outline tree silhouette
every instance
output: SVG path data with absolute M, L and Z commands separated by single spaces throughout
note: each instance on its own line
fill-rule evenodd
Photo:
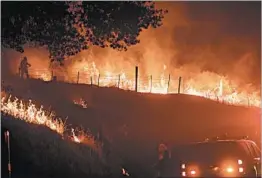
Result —
M 110 47 L 119 50 L 126 50 L 130 46 L 139 43 L 138 37 L 142 29 L 146 29 L 150 26 L 156 28 L 162 25 L 162 20 L 167 10 L 156 9 L 154 2 L 139 2 L 123 1 L 115 2 L 111 1 L 107 2 L 91 2 L 85 1 L 81 2 L 45 1 L 39 2 L 35 1 L 19 2 L 5 1 L 1 3 L 2 5 L 2 30 L 1 34 L 3 47 L 11 48 L 23 53 L 24 44 L 29 43 L 35 46 L 46 46 L 50 53 L 50 60 L 55 61 L 63 62 L 64 58 L 78 53 L 82 50 L 88 49 L 89 45 L 95 45 L 103 48 Z

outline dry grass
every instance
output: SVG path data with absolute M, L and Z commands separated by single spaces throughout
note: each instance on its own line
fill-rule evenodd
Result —
M 17 119 L 13 119 L 9 116 L 1 114 L 2 118 L 2 127 L 7 128 L 11 134 L 11 144 L 13 171 L 15 175 L 29 174 L 30 176 L 34 175 L 48 177 L 83 177 L 108 175 L 110 173 L 106 165 L 100 161 L 98 155 L 85 145 L 78 144 L 61 138 L 61 136 L 47 128 L 40 125 L 29 124 Z
M 205 138 L 220 135 L 227 133 L 232 136 L 249 135 L 253 140 L 260 141 L 260 135 L 261 126 L 260 117 L 260 109 L 235 106 L 231 106 L 199 97 L 180 95 L 165 95 L 143 94 L 111 88 L 98 88 L 85 85 L 77 85 L 61 83 L 47 83 L 37 80 L 28 80 L 22 81 L 15 78 L 7 81 L 13 86 L 13 95 L 19 97 L 26 99 L 30 98 L 47 108 L 51 106 L 58 116 L 65 119 L 68 115 L 67 123 L 78 126 L 81 125 L 95 134 L 102 122 L 104 128 L 104 132 L 110 143 L 110 148 L 114 153 L 110 155 L 111 163 L 117 165 L 121 165 L 127 169 L 131 175 L 140 175 L 137 177 L 146 177 L 150 176 L 146 172 L 151 174 L 152 170 L 152 166 L 155 162 L 157 155 L 157 146 L 161 141 L 171 145 L 183 142 L 203 140 Z M 75 105 L 72 100 L 82 98 L 89 103 L 89 107 L 84 109 Z

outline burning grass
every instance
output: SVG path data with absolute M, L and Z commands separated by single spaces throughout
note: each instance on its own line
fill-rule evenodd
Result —
M 187 72 L 188 69 L 176 69 L 172 73 L 176 73 L 176 77 L 170 75 L 166 65 L 164 65 L 161 71 L 153 75 L 149 75 L 142 72 L 139 74 L 138 85 L 138 91 L 142 93 L 154 93 L 159 94 L 178 93 L 178 89 L 182 93 L 190 95 L 200 96 L 203 97 L 234 105 L 255 106 L 260 108 L 260 92 L 255 90 L 250 84 L 246 85 L 241 85 L 236 82 L 231 80 L 226 76 L 220 75 L 209 71 L 194 73 L 196 72 Z M 54 74 L 66 82 L 75 83 L 81 83 L 101 86 L 102 87 L 117 87 L 126 90 L 135 90 L 135 77 L 133 72 L 126 72 L 122 70 L 116 70 L 116 66 L 109 66 L 98 68 L 95 62 L 89 62 L 84 60 L 82 61 L 73 63 L 66 73 L 58 73 Z M 50 77 L 46 78 L 49 72 L 43 73 L 45 72 L 32 71 L 32 76 L 35 78 L 40 78 L 44 80 L 50 80 Z M 82 101 L 75 101 L 75 103 L 83 106 L 84 108 Z M 181 81 L 179 82 L 179 76 L 181 76 Z
M 63 119 L 56 117 L 54 113 L 46 111 L 42 106 L 39 109 L 32 101 L 26 102 L 15 97 L 7 96 L 6 93 L 2 92 L 1 107 L 1 113 L 4 119 L 2 121 L 5 127 L 10 128 L 11 133 L 16 136 L 22 134 L 25 141 L 21 141 L 21 147 L 23 147 L 20 151 L 24 154 L 36 149 L 40 151 L 33 151 L 33 157 L 25 158 L 20 158 L 24 160 L 30 160 L 36 164 L 38 170 L 43 171 L 43 174 L 52 171 L 56 172 L 60 170 L 67 169 L 65 172 L 71 171 L 71 176 L 80 175 L 80 177 L 84 177 L 92 175 L 101 176 L 112 174 L 117 175 L 121 175 L 121 166 L 117 163 L 108 163 L 103 156 L 102 149 L 102 145 L 98 140 L 97 142 L 91 132 L 86 131 L 82 128 L 75 128 L 69 127 Z M 68 176 L 67 173 L 56 173 L 64 177 Z M 111 159 L 111 161 L 118 160 L 115 154 Z M 24 146 L 23 142 L 30 143 L 30 146 Z M 63 154 L 67 154 L 64 161 L 61 157 Z M 49 150 L 41 149 L 46 146 Z M 46 155 L 47 158 L 45 158 L 41 155 Z M 27 133 L 22 133 L 24 129 Z M 20 140 L 16 141 L 20 143 Z M 73 145 L 72 143 L 78 143 Z M 39 159 L 41 160 L 34 160 Z
M 53 92 L 57 96 L 60 91 L 67 91 L 70 93 L 74 91 L 83 97 L 91 93 L 92 97 L 96 92 L 90 92 L 94 90 L 98 93 L 95 102 L 102 103 L 113 112 L 112 117 L 116 118 L 116 123 L 120 123 L 124 121 L 128 121 L 132 120 L 135 121 L 134 127 L 130 126 L 129 132 L 133 136 L 128 140 L 120 144 L 115 141 L 113 145 L 124 151 L 120 154 L 128 157 L 133 158 L 136 165 L 140 162 L 141 166 L 135 166 L 134 170 L 131 170 L 132 166 L 123 165 L 133 177 L 136 168 L 139 167 L 138 171 L 145 172 L 141 169 L 145 165 L 153 163 L 147 160 L 145 156 L 145 149 L 147 153 L 152 153 L 150 157 L 153 157 L 155 153 L 153 149 L 156 144 L 152 144 L 152 147 L 141 150 L 132 146 L 136 144 L 141 144 L 141 143 L 132 142 L 131 138 L 135 140 L 139 138 L 147 138 L 147 140 L 153 139 L 157 139 L 160 137 L 170 139 L 173 137 L 180 137 L 186 135 L 191 138 L 197 135 L 200 129 L 202 131 L 206 129 L 205 124 L 201 124 L 205 119 L 207 115 L 206 121 L 210 121 L 206 125 L 214 124 L 212 129 L 221 127 L 221 125 L 216 125 L 216 123 L 222 123 L 225 125 L 235 125 L 239 123 L 242 125 L 248 125 L 242 121 L 242 117 L 235 119 L 237 115 L 233 113 L 237 113 L 245 118 L 245 112 L 241 111 L 246 109 L 240 107 L 224 106 L 221 110 L 222 104 L 218 107 L 216 103 L 211 101 L 205 100 L 204 98 L 185 96 L 174 96 L 174 103 L 171 103 L 172 99 L 170 97 L 170 102 L 160 103 L 163 98 L 169 98 L 169 96 L 165 97 L 154 95 L 154 99 L 150 97 L 150 105 L 141 97 L 137 98 L 128 92 L 120 91 L 116 89 L 108 89 L 102 88 L 98 89 L 79 85 L 74 85 L 62 83 L 51 83 L 47 85 L 43 82 L 37 80 L 36 84 L 38 88 L 34 88 L 34 92 L 43 94 L 44 98 L 38 99 L 33 95 L 34 101 L 42 101 L 44 104 L 44 100 L 52 101 L 55 100 L 53 94 L 49 94 L 48 90 L 43 86 L 51 86 Z M 87 109 L 75 108 L 77 110 L 70 108 L 72 104 L 68 107 L 58 106 L 65 115 L 68 115 L 68 111 L 80 118 L 77 114 L 80 110 L 85 111 Z M 142 108 L 143 112 L 141 114 L 136 111 L 127 115 L 125 114 L 130 112 L 130 106 L 134 105 L 138 108 Z M 79 136 L 81 129 L 64 129 L 73 137 L 73 133 L 77 134 L 74 136 Z M 145 128 L 138 120 L 143 120 L 150 118 L 150 126 Z M 59 95 L 56 103 L 65 103 L 65 96 L 61 96 Z M 110 119 L 110 114 L 109 114 L 102 118 L 105 123 L 113 122 Z M 229 114 L 231 118 L 227 117 L 227 114 L 221 116 L 220 113 L 226 113 L 227 107 L 231 114 Z M 163 120 L 163 118 L 173 118 L 168 120 L 168 122 L 155 122 L 160 119 Z M 188 130 L 187 124 L 189 124 L 200 125 Z M 83 124 L 87 115 L 92 116 L 85 113 L 84 117 L 78 122 Z M 101 105 L 95 104 L 99 112 L 103 112 Z M 170 108 L 166 110 L 168 114 L 164 115 L 161 109 L 169 107 Z M 115 140 L 121 140 L 123 135 L 118 134 L 119 139 L 115 138 Z M 142 157 L 135 156 L 139 150 Z M 15 95 L 19 96 L 19 92 L 23 93 L 23 89 L 16 93 Z M 248 112 L 246 118 L 253 118 Z M 164 127 L 169 132 L 162 133 Z M 116 113 L 123 115 L 123 117 L 117 117 Z M 156 129 L 152 132 L 148 130 L 155 127 Z M 180 112 L 184 109 L 191 112 Z M 243 128 L 238 131 L 238 133 L 242 133 Z M 174 128 L 179 134 L 174 134 Z M 54 85 L 59 85 L 59 87 L 55 89 Z M 121 112 L 119 112 L 119 106 L 124 106 L 123 108 L 120 107 Z M 153 134 L 158 132 L 159 137 Z M 127 103 L 121 103 L 124 99 Z M 218 132 L 224 132 L 220 128 Z M 113 103 L 117 103 L 114 105 L 118 108 L 115 109 Z M 82 144 L 72 144 L 80 146 Z M 110 163 L 115 162 L 110 159 Z M 27 86 L 33 87 L 33 84 Z M 191 103 L 192 100 L 197 102 Z M 104 97 L 108 95 L 108 99 Z M 88 101 L 92 101 L 89 97 Z M 202 101 L 198 102 L 198 98 Z M 147 113 L 146 117 L 143 113 Z M 236 129 L 228 129 L 233 131 Z M 172 112 L 176 113 L 173 116 Z M 117 169 L 120 173 L 120 168 Z M 27 81 L 33 83 L 31 80 Z M 214 117 L 212 114 L 216 113 Z M 254 128 L 248 130 L 252 131 Z M 122 148 L 124 144 L 126 147 Z M 142 164 L 144 160 L 146 163 Z M 123 174 L 125 171 L 121 170 Z M 161 111 L 159 112 L 153 112 L 155 111 Z M 70 118 L 74 118 L 71 115 Z M 192 120 L 196 118 L 196 121 Z M 90 124 L 86 124 L 87 127 Z M 165 126 L 171 126 L 170 128 Z M 115 128 L 111 129 L 115 131 Z M 143 140 L 142 144 L 145 144 Z M 8 98 L 7 96 L 5 102 Z M 148 123 L 148 120 L 145 121 Z M 132 98 L 132 100 L 128 99 Z M 127 110 L 125 110 L 126 106 Z M 208 117 L 212 116 L 212 118 Z M 185 126 L 183 126 L 183 122 Z M 193 113 L 191 114 L 186 113 Z
M 99 143 L 96 142 L 94 136 L 89 132 L 84 131 L 83 129 L 73 128 L 69 128 L 66 124 L 66 122 L 62 120 L 62 119 L 55 116 L 54 112 L 49 112 L 45 110 L 44 109 L 42 105 L 39 109 L 35 104 L 34 105 L 30 99 L 28 103 L 27 103 L 17 98 L 13 97 L 10 95 L 9 97 L 5 96 L 2 97 L 1 102 L 1 112 L 2 112 L 11 116 L 17 119 L 25 121 L 25 122 L 40 125 L 42 125 L 50 129 L 58 134 L 63 138 L 66 138 L 76 143 L 81 143 L 87 145 L 99 153 L 100 152 Z
M 78 100 L 73 100 L 73 102 L 74 104 L 79 106 L 85 109 L 88 108 L 88 105 L 86 101 L 81 98 Z
M 100 175 L 100 176 L 108 174 L 106 167 L 107 167 L 89 147 L 79 144 L 74 144 L 69 140 L 63 139 L 60 135 L 41 125 L 31 124 L 2 113 L 2 127 L 8 128 L 11 134 L 11 161 L 13 169 L 12 174 L 13 177 L 62 177 L 66 178 L 73 177 L 96 177 L 96 175 Z M 7 158 L 2 158 L 2 164 L 7 163 Z M 2 155 L 5 157 L 6 153 Z

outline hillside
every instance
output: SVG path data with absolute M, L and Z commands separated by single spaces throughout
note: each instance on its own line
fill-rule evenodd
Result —
M 35 102 L 42 105 L 46 108 L 51 107 L 57 114 L 63 118 L 68 117 L 67 123 L 88 128 L 95 134 L 99 127 L 102 127 L 105 135 L 111 143 L 111 149 L 118 153 L 127 164 L 135 165 L 134 169 L 140 165 L 144 165 L 146 169 L 150 169 L 156 158 L 157 144 L 164 142 L 171 145 L 183 142 L 203 140 L 205 138 L 220 135 L 227 133 L 233 136 L 249 135 L 253 140 L 260 141 L 260 109 L 237 106 L 232 106 L 220 103 L 203 98 L 194 96 L 173 94 L 167 95 L 148 94 L 137 93 L 130 91 L 125 91 L 114 88 L 98 88 L 94 86 L 72 84 L 45 82 L 33 79 L 27 80 L 23 80 L 16 78 L 3 79 L 7 85 L 11 85 L 13 89 L 13 95 L 26 100 L 31 99 Z M 73 100 L 83 98 L 88 104 L 88 108 L 84 109 L 78 106 L 73 104 Z
M 12 173 L 13 177 L 41 177 L 45 178 L 54 177 L 63 177 L 67 178 L 76 176 L 80 178 L 83 177 L 98 177 L 104 175 L 108 175 L 106 165 L 101 162 L 94 153 L 91 153 L 89 148 L 83 145 L 77 144 L 63 139 L 58 135 L 50 130 L 42 126 L 29 124 L 6 115 L 1 114 L 2 144 L 2 177 L 8 177 L 7 166 L 7 146 L 4 137 L 4 131 L 8 130 L 10 134 L 11 155 Z

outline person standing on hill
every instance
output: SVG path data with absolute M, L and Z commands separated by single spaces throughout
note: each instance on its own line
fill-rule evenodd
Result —
M 27 58 L 28 57 L 24 57 L 22 61 L 20 63 L 19 69 L 19 73 L 21 78 L 24 78 L 24 75 L 26 75 L 26 78 L 29 78 L 28 67 L 31 67 L 31 64 L 28 63 Z

